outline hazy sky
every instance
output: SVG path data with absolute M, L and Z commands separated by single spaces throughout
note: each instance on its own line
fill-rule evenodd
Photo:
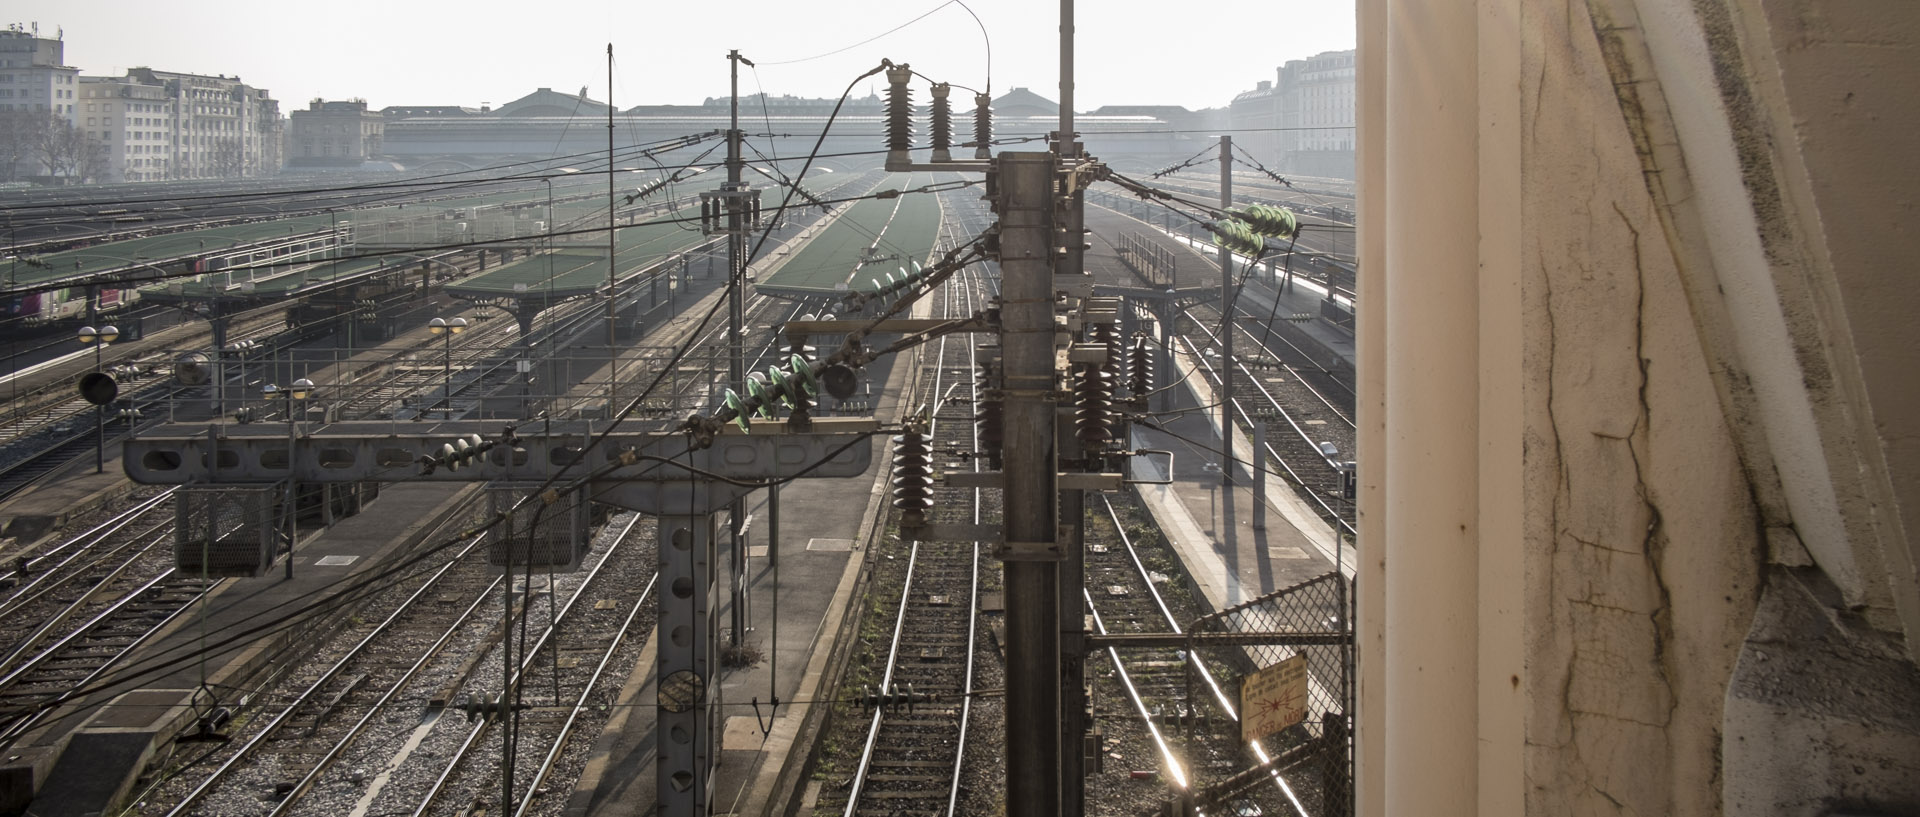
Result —
M 741 72 L 741 92 L 836 97 L 851 80 L 886 57 L 953 85 L 979 88 L 988 81 L 987 48 L 980 28 L 962 7 L 937 0 L 879 0 L 690 2 L 540 0 L 451 2 L 340 0 L 313 3 L 207 0 L 155 3 L 120 0 L 10 0 L 3 23 L 37 23 L 44 38 L 64 29 L 66 62 L 88 75 L 116 75 L 133 66 L 194 73 L 236 75 L 271 92 L 285 111 L 304 107 L 310 98 L 365 98 L 373 108 L 401 104 L 500 105 L 541 87 L 607 99 L 606 45 L 614 47 L 614 103 L 623 108 L 638 104 L 692 104 L 727 93 L 727 50 L 736 48 L 759 67 Z M 1355 47 L 1353 0 L 1158 2 L 1078 2 L 1075 107 L 1083 111 L 1109 104 L 1174 104 L 1194 109 L 1224 105 L 1289 60 Z M 991 40 L 993 94 L 1020 86 L 1058 100 L 1058 4 L 1018 0 L 966 0 Z M 877 76 L 857 87 L 856 97 L 885 85 Z

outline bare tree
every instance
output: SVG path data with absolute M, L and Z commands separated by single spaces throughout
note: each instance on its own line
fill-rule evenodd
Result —
M 106 178 L 111 169 L 107 146 L 84 131 L 80 131 L 79 151 L 76 160 L 76 173 L 84 183 L 96 183 Z
M 0 177 L 6 182 L 16 181 L 18 177 L 18 165 L 35 157 L 35 145 L 38 141 L 37 130 L 45 125 L 45 116 L 36 116 L 35 112 L 19 110 L 0 110 Z
M 213 177 L 220 178 L 237 178 L 246 176 L 249 170 L 248 159 L 242 139 L 236 136 L 216 141 L 208 155 L 207 163 Z

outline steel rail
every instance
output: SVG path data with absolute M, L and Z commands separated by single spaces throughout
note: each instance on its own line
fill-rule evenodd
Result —
M 43 703 L 32 715 L 8 725 L 4 731 L 0 731 L 0 746 L 10 747 L 23 735 L 35 726 L 58 706 L 67 702 L 77 695 L 77 691 L 91 689 L 91 685 L 110 669 L 167 628 L 196 602 L 214 587 L 216 583 L 208 583 L 191 599 L 169 613 L 127 644 L 125 649 L 111 657 L 79 680 L 71 684 L 69 691 L 51 701 Z
M 581 713 L 587 709 L 588 699 L 613 659 L 620 646 L 624 643 L 633 623 L 645 609 L 658 578 L 657 572 L 649 581 L 636 600 L 632 609 L 612 639 L 572 707 L 548 753 L 538 768 L 515 812 L 515 817 L 526 817 L 540 793 L 540 787 L 557 762 Z
M 32 657 L 0 677 L 0 695 L 10 690 L 25 675 L 48 661 L 60 651 L 131 604 L 142 595 L 158 586 L 176 573 L 176 568 L 169 568 L 157 576 L 136 588 L 97 613 L 72 631 L 51 643 Z M 105 580 L 111 581 L 127 565 L 123 565 Z
M 975 662 L 979 614 L 978 603 L 980 587 L 980 541 L 974 541 L 970 571 L 966 658 L 953 772 L 946 814 L 951 817 L 959 814 L 959 802 L 974 691 Z M 972 522 L 977 525 L 982 522 L 983 489 L 975 488 L 973 492 Z M 970 271 L 961 280 L 970 292 L 982 283 L 978 272 Z M 977 371 L 977 351 L 973 343 L 967 342 L 968 372 Z M 979 451 L 978 426 L 971 424 L 972 451 Z M 979 400 L 978 385 L 976 381 L 969 387 L 973 400 Z M 977 304 L 981 298 L 976 294 L 969 294 L 969 306 Z M 980 459 L 976 458 L 971 462 L 975 471 L 981 471 Z
M 496 578 L 474 596 L 473 600 L 403 674 L 374 702 L 368 707 L 368 711 L 346 732 L 282 798 L 269 813 L 269 817 L 286 814 L 293 805 L 310 790 L 320 777 L 351 745 L 372 721 L 445 647 L 459 632 L 490 595 L 507 578 L 503 575 Z
M 921 541 L 917 537 L 911 542 L 890 644 L 878 692 L 884 696 L 892 690 L 904 630 L 918 568 Z M 861 753 L 848 789 L 845 817 L 853 817 L 861 802 L 886 713 L 885 706 L 875 706 Z M 976 629 L 979 576 L 979 546 L 975 541 L 971 555 L 967 621 L 965 689 L 971 691 Z M 944 393 L 944 380 L 950 367 L 945 359 L 952 336 L 942 336 L 930 363 L 935 369 L 929 401 L 929 441 L 937 440 L 939 401 Z M 948 814 L 954 814 L 957 807 L 959 772 L 964 759 L 964 751 L 956 751 L 953 780 L 948 790 Z M 950 318 L 955 311 L 953 291 L 947 291 L 945 309 Z M 959 727 L 959 746 L 963 748 L 967 719 L 963 714 Z M 976 488 L 973 513 L 976 523 L 980 514 L 979 492 Z M 969 365 L 964 374 L 970 384 L 974 383 L 973 370 Z M 971 364 L 972 352 L 970 341 L 967 350 Z M 970 712 L 970 706 L 963 705 L 963 712 Z M 973 438 L 977 446 L 977 428 Z M 903 414 L 911 408 L 902 406 Z M 970 695 L 962 699 L 970 703 Z
M 1118 514 L 1104 494 L 1102 500 L 1108 515 L 1132 562 L 1171 631 L 1176 634 L 1184 631 L 1160 595 L 1131 540 L 1126 534 Z M 1237 723 L 1240 719 L 1237 709 L 1211 671 L 1193 650 L 1183 650 L 1185 661 L 1198 672 L 1217 704 L 1227 716 Z M 1278 771 L 1274 770 L 1271 775 L 1285 797 L 1302 816 L 1307 815 L 1296 794 Z M 1247 744 L 1261 764 L 1268 764 L 1272 760 L 1259 739 L 1254 739 Z M 1117 651 L 1109 647 L 1110 654 L 1117 658 Z
M 1155 720 L 1135 686 L 1116 648 L 1108 647 L 1107 651 L 1115 671 L 1115 676 L 1144 724 L 1174 779 L 1174 784 L 1182 791 L 1191 791 L 1191 784 L 1179 757 L 1163 736 Z M 1107 634 L 1107 629 L 1090 592 L 1083 586 L 1082 593 L 1097 632 L 1102 635 Z
M 1322 511 L 1324 516 L 1350 535 L 1357 536 L 1357 530 L 1341 515 L 1326 503 L 1319 490 L 1308 488 L 1308 496 Z M 1306 486 L 1306 482 L 1269 442 L 1266 447 L 1266 453 L 1272 456 L 1295 485 Z M 1207 362 L 1190 340 L 1182 336 L 1181 341 L 1188 345 L 1188 353 L 1213 381 L 1217 385 L 1220 381 L 1211 363 Z M 1221 399 L 1229 401 L 1240 419 L 1251 427 L 1255 421 L 1245 410 L 1238 399 L 1225 394 Z M 1311 442 L 1288 415 L 1288 422 L 1300 436 L 1312 446 Z M 1249 463 L 1249 467 L 1263 467 L 1261 463 Z M 1331 467 L 1332 463 L 1321 456 L 1321 461 Z
M 53 577 L 56 571 L 87 551 L 95 543 L 119 531 L 172 495 L 178 489 L 174 486 L 117 514 L 96 526 L 72 537 L 61 544 L 26 560 L 24 565 L 16 560 L 16 567 L 0 573 L 0 579 L 21 578 L 20 566 L 30 566 L 72 548 L 74 552 L 57 564 L 37 572 L 34 578 L 19 587 L 0 603 L 0 619 L 11 615 L 22 605 L 31 601 L 22 597 L 33 592 L 37 586 Z
M 637 513 L 612 541 L 593 568 L 582 579 L 564 604 L 555 614 L 533 644 L 525 646 L 523 659 L 503 686 L 503 701 L 522 680 L 526 672 L 538 661 L 540 652 L 555 635 L 562 623 L 566 622 L 576 603 L 595 582 L 641 518 Z M 417 817 L 427 814 L 486 730 L 496 720 L 493 716 L 478 720 L 460 746 L 453 751 L 445 767 L 411 813 Z M 504 638 L 499 648 L 508 649 Z M 531 610 L 523 610 L 522 615 L 529 615 Z
M 43 620 L 35 630 L 20 640 L 0 661 L 0 667 L 9 667 L 32 649 L 34 644 L 69 620 L 88 603 L 103 585 L 116 580 L 174 531 L 169 523 L 161 523 L 140 533 L 135 539 L 101 555 L 96 564 L 104 563 L 109 558 L 133 547 L 134 551 L 130 556 L 97 579 L 91 588 L 59 611 Z M 43 656 L 29 661 L 0 679 L 0 690 L 4 690 L 12 683 L 14 672 L 30 667 L 42 660 Z M 48 587 L 24 604 L 36 600 L 60 586 L 65 582 Z M 167 528 L 150 541 L 144 538 L 163 527 Z M 71 580 L 80 577 L 86 571 L 76 571 L 65 578 Z M 71 634 L 55 644 L 62 644 L 71 638 Z M 83 628 L 92 626 L 95 622 L 90 620 Z M 144 586 L 134 593 L 146 590 Z
M 455 554 L 436 570 L 385 619 L 351 648 L 337 661 L 312 682 L 259 730 L 252 738 L 204 779 L 167 813 L 167 817 L 184 817 L 214 786 L 261 746 L 282 726 L 289 720 L 302 704 L 314 697 L 327 684 L 391 627 L 417 602 L 468 555 L 484 541 L 484 534 L 473 537 Z
M 896 666 L 896 660 L 912 587 L 920 543 L 916 538 L 911 545 L 890 647 L 879 690 L 883 694 L 889 689 Z M 855 775 L 850 783 L 847 803 L 844 813 L 845 817 L 853 817 L 858 806 L 880 731 L 885 707 L 875 706 L 861 755 L 855 769 Z

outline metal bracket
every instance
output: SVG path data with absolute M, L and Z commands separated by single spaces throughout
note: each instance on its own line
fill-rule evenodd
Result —
M 1155 454 L 1163 454 L 1167 456 L 1166 478 L 1157 480 L 1135 479 L 1127 479 L 1123 481 L 1127 484 L 1163 485 L 1173 484 L 1172 478 L 1174 463 L 1174 452 L 1169 450 L 1149 449 L 1140 449 L 1132 452 L 1126 452 L 1131 456 L 1137 456 L 1144 457 Z
M 1003 561 L 1046 562 L 1051 561 L 1062 561 L 1064 557 L 1061 542 L 1072 541 L 1072 531 L 1070 527 L 1056 527 L 1055 540 L 1050 542 L 1024 542 L 1004 541 L 998 542 L 994 545 L 992 556 Z
M 998 541 L 1002 536 L 1002 528 L 999 524 L 936 523 L 924 526 L 915 532 L 912 538 L 922 541 L 986 542 Z
M 1120 473 L 1101 473 L 1069 472 L 1056 475 L 1056 489 L 1063 490 L 1099 491 L 1120 489 L 1125 481 Z

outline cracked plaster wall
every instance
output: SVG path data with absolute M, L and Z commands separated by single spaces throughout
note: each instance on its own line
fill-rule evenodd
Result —
M 1629 132 L 1623 125 L 1586 8 L 1576 4 L 1525 3 L 1520 27 L 1529 34 L 1522 56 L 1524 293 L 1528 581 L 1527 680 L 1531 694 L 1526 732 L 1527 811 L 1542 814 L 1716 814 L 1720 704 L 1756 599 L 1763 542 L 1733 441 L 1725 422 Z
M 1516 782 L 1529 814 L 1920 814 L 1920 592 L 1915 517 L 1920 504 L 1920 295 L 1913 276 L 1920 232 L 1911 228 L 1920 181 L 1920 5 L 1899 0 L 1474 0 L 1466 26 L 1457 0 L 1361 0 L 1361 563 L 1360 802 L 1362 813 L 1507 814 Z M 1523 561 L 1523 583 L 1503 570 Z

